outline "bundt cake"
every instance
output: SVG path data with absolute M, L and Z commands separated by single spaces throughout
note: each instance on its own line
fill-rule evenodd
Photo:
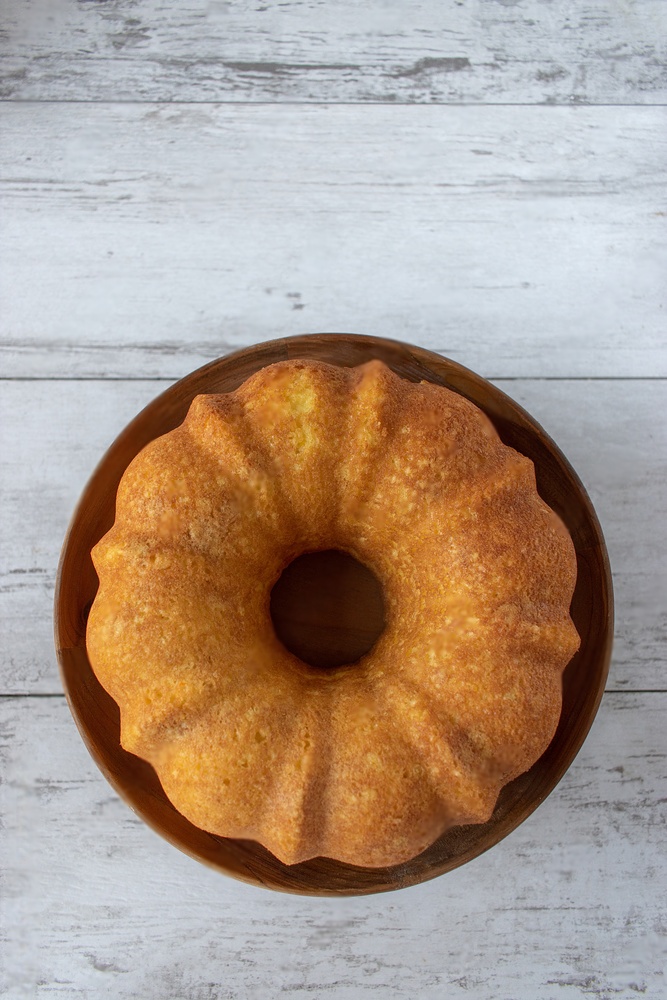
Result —
M 257 840 L 288 865 L 320 855 L 368 867 L 393 865 L 415 857 L 450 826 L 488 821 L 502 786 L 529 768 L 549 745 L 559 720 L 563 671 L 580 642 L 568 612 L 577 574 L 573 544 L 562 522 L 537 495 L 533 463 L 502 443 L 488 418 L 467 399 L 438 385 L 409 383 L 375 360 L 351 370 L 305 359 L 272 364 L 251 377 L 233 393 L 196 396 L 182 425 L 144 448 L 126 470 L 118 491 L 115 524 L 92 551 L 100 583 L 87 625 L 87 648 L 94 673 L 121 709 L 121 745 L 152 764 L 172 804 L 196 826 L 220 836 Z M 280 644 L 270 618 L 270 594 L 283 569 L 300 554 L 326 549 L 346 551 L 375 573 L 384 591 L 386 626 L 373 648 L 356 663 L 327 671 L 307 665 Z

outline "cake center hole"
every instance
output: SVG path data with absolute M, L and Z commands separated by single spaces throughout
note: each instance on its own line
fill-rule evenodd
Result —
M 311 666 L 328 669 L 355 662 L 372 648 L 385 628 L 385 611 L 381 586 L 373 573 L 349 554 L 337 549 L 303 554 L 286 567 L 271 593 L 270 612 L 277 636 L 287 649 Z

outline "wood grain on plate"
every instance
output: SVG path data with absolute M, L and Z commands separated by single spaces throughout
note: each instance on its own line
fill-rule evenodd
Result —
M 667 341 L 664 324 L 667 259 L 667 108 L 307 107 L 0 105 L 5 141 L 0 147 L 0 193 L 3 199 L 0 355 L 4 374 L 24 377 L 177 377 L 234 348 L 307 330 L 338 330 L 383 335 L 437 350 L 488 376 L 667 376 Z
M 354 0 L 296 0 L 250 3 L 235 0 L 186 0 L 176 5 L 165 0 L 75 2 L 71 0 L 15 0 L 5 13 L 0 91 L 5 98 L 90 101 L 121 100 L 251 101 L 564 103 L 568 102 L 642 104 L 667 99 L 667 16 L 661 0 L 609 3 L 603 0 L 565 1 L 555 5 L 533 0 L 471 0 L 454 4 L 414 0 L 408 5 L 396 2 L 359 3 Z
M 549 794 L 574 759 L 594 719 L 606 681 L 613 634 L 613 602 L 610 570 L 604 541 L 593 507 L 574 471 L 552 440 L 517 404 L 484 379 L 461 366 L 416 347 L 378 338 L 331 334 L 281 339 L 247 349 L 209 364 L 170 387 L 129 424 L 107 452 L 84 490 L 65 540 L 56 583 L 55 604 L 55 638 L 63 683 L 72 712 L 86 745 L 109 781 L 147 823 L 185 852 L 237 878 L 282 891 L 320 895 L 353 895 L 402 888 L 443 874 L 485 852 L 520 824 Z M 563 674 L 563 708 L 558 729 L 547 750 L 532 768 L 503 788 L 491 818 L 487 823 L 452 828 L 419 856 L 403 864 L 381 869 L 360 868 L 323 857 L 290 866 L 282 863 L 257 843 L 214 836 L 193 826 L 168 801 L 151 767 L 120 747 L 120 719 L 117 706 L 99 684 L 88 662 L 85 637 L 87 616 L 97 590 L 97 579 L 90 556 L 91 549 L 113 524 L 116 490 L 126 467 L 146 444 L 182 423 L 192 400 L 198 393 L 233 391 L 258 369 L 275 362 L 295 358 L 311 358 L 351 367 L 377 357 L 409 381 L 427 380 L 448 387 L 474 401 L 491 418 L 502 440 L 533 460 L 538 490 L 569 529 L 577 556 L 577 581 L 570 610 L 582 644 Z

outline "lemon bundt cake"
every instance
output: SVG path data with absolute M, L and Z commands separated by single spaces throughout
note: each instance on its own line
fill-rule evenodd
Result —
M 320 855 L 363 866 L 387 866 L 411 859 L 451 826 L 488 821 L 502 786 L 529 768 L 549 745 L 559 721 L 563 670 L 580 644 L 568 612 L 577 574 L 574 548 L 565 527 L 537 494 L 533 463 L 502 443 L 487 417 L 470 401 L 438 385 L 407 383 L 378 361 L 350 369 L 299 359 L 268 366 L 229 394 L 197 396 L 182 426 L 147 445 L 127 468 L 118 491 L 115 524 L 92 552 L 100 583 L 87 626 L 87 649 L 96 676 L 120 707 L 122 746 L 152 763 L 172 804 L 196 826 L 220 836 L 257 840 L 288 865 Z M 372 649 L 356 663 L 327 671 L 306 665 L 279 642 L 270 617 L 270 592 L 286 566 L 300 554 L 329 549 L 346 551 L 374 572 L 383 587 L 386 627 Z

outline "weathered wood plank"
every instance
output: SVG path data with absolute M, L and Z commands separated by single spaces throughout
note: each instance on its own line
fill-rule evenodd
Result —
M 667 376 L 664 316 L 667 264 L 667 108 L 310 107 L 5 105 L 0 110 L 5 140 L 0 151 L 0 196 L 5 200 L 1 243 L 3 328 L 0 346 L 4 374 L 32 376 L 176 377 L 235 347 L 305 331 L 338 330 L 385 335 L 441 351 L 489 376 Z
M 666 950 L 664 912 L 667 695 L 605 695 L 597 721 L 577 760 L 554 793 L 513 835 L 472 864 L 431 883 L 386 896 L 336 900 L 290 897 L 235 883 L 192 862 L 149 831 L 113 793 L 86 753 L 63 699 L 17 699 L 0 703 L 5 781 L 2 792 L 5 875 L 2 922 L 7 993 L 14 1000 L 55 995 L 74 998 L 108 996 L 123 1000 L 203 1000 L 311 996 L 358 1000 L 372 996 L 429 1000 L 460 996 L 484 1000 L 553 1000 L 557 997 L 663 997 Z
M 76 3 L 72 0 L 12 0 L 5 4 L 1 95 L 15 99 L 98 100 L 179 100 L 399 102 L 598 102 L 645 103 L 667 99 L 667 16 L 660 0 L 611 4 L 599 0 L 567 1 L 553 7 L 535 0 L 442 4 L 419 0 L 407 6 L 395 3 L 358 4 L 351 0 L 246 4 L 235 0 L 216 0 L 203 4 L 188 0 L 175 6 L 166 0 L 96 0 Z
M 0 448 L 3 458 L 0 534 L 0 632 L 4 635 L 2 693 L 60 691 L 52 642 L 52 599 L 58 553 L 70 515 L 90 472 L 117 433 L 164 385 L 154 382 L 40 382 L 0 381 L 0 425 L 4 439 Z M 615 581 L 617 636 L 609 683 L 611 689 L 665 688 L 665 638 L 667 626 L 664 599 L 667 589 L 667 538 L 660 525 L 667 523 L 667 424 L 657 417 L 667 410 L 667 381 L 498 381 L 499 385 L 529 410 L 558 442 L 583 479 L 598 510 L 609 547 Z

